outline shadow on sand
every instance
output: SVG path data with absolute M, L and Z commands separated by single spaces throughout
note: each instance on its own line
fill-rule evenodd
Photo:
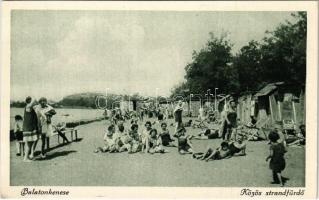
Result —
M 83 140 L 83 138 L 76 138 L 78 139 L 71 141 L 74 142 L 79 142 Z
M 71 150 L 69 151 L 67 151 L 55 152 L 51 154 L 52 153 L 48 153 L 46 156 L 46 158 L 42 159 L 43 158 L 36 159 L 39 160 L 44 160 L 42 161 L 46 160 L 50 160 L 58 157 L 65 156 L 67 156 L 69 154 L 77 152 L 78 151 Z

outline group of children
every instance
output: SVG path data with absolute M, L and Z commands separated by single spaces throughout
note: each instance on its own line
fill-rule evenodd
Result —
M 225 141 L 222 142 L 220 147 L 214 150 L 210 147 L 205 153 L 195 152 L 191 140 L 194 139 L 213 139 L 218 138 L 218 132 L 208 129 L 196 135 L 186 134 L 186 130 L 184 126 L 181 126 L 176 129 L 172 138 L 167 127 L 168 126 L 166 122 L 158 122 L 160 125 L 160 131 L 153 127 L 152 126 L 157 122 L 151 123 L 150 121 L 146 121 L 143 130 L 140 130 L 137 121 L 132 119 L 130 129 L 126 131 L 124 124 L 124 120 L 120 120 L 115 123 L 111 122 L 106 131 L 104 137 L 104 146 L 96 148 L 95 152 L 107 152 L 111 153 L 127 151 L 129 153 L 144 152 L 153 154 L 154 153 L 165 153 L 169 151 L 164 147 L 177 147 L 179 154 L 193 154 L 193 157 L 198 159 L 202 158 L 207 160 L 213 159 L 213 160 L 226 158 L 241 153 L 240 155 L 245 155 L 246 144 L 245 144 L 242 136 L 238 136 L 235 140 Z
M 218 148 L 209 147 L 205 152 L 198 152 L 194 150 L 191 140 L 194 139 L 211 139 L 220 138 L 218 130 L 208 129 L 204 130 L 196 135 L 192 135 L 186 134 L 186 130 L 184 125 L 177 128 L 173 134 L 174 140 L 171 136 L 167 127 L 167 123 L 158 121 L 160 125 L 160 131 L 152 127 L 156 122 L 152 123 L 148 121 L 143 125 L 145 126 L 141 132 L 137 123 L 138 120 L 131 120 L 131 125 L 130 130 L 125 130 L 124 125 L 124 121 L 122 119 L 115 124 L 109 125 L 104 137 L 105 145 L 95 150 L 95 152 L 110 152 L 110 153 L 127 151 L 128 153 L 145 152 L 153 154 L 154 153 L 165 153 L 169 151 L 164 147 L 177 147 L 178 152 L 181 154 L 192 154 L 194 159 L 209 161 L 214 160 L 228 159 L 234 156 L 246 156 L 246 149 L 245 136 L 238 133 L 233 135 L 235 137 L 225 137 Z M 272 184 L 279 184 L 283 187 L 288 178 L 282 177 L 281 173 L 285 168 L 285 161 L 284 156 L 287 151 L 287 139 L 283 131 L 282 126 L 276 124 L 276 127 L 268 134 L 270 153 L 266 160 L 266 161 L 270 160 L 269 165 L 273 175 L 273 180 Z
M 135 115 L 130 116 L 131 124 L 129 129 L 125 128 L 124 123 L 125 119 L 119 112 L 112 115 L 111 122 L 104 134 L 104 146 L 96 148 L 94 152 L 110 152 L 108 153 L 123 152 L 134 153 L 138 152 L 154 154 L 155 153 L 165 153 L 170 152 L 164 147 L 177 147 L 177 151 L 181 154 L 192 154 L 194 159 L 209 161 L 214 160 L 226 159 L 235 156 L 242 156 L 246 155 L 246 145 L 244 136 L 238 133 L 234 127 L 236 116 L 227 116 L 225 126 L 227 131 L 222 130 L 222 142 L 218 148 L 209 147 L 205 152 L 198 152 L 194 150 L 191 139 L 213 139 L 221 137 L 218 130 L 208 128 L 196 135 L 186 134 L 186 128 L 192 125 L 192 119 L 184 124 L 180 122 L 176 128 L 172 138 L 168 129 L 168 125 L 161 115 L 154 123 L 146 121 L 142 131 L 138 125 L 139 117 Z M 47 100 L 44 98 L 39 100 L 39 108 L 28 106 L 33 109 L 33 121 L 28 115 L 27 105 L 25 109 L 24 119 L 19 115 L 15 116 L 15 122 L 14 131 L 17 143 L 17 155 L 23 154 L 23 144 L 27 144 L 25 152 L 25 160 L 33 156 L 33 151 L 39 136 L 36 133 L 40 132 L 43 140 L 50 135 L 43 135 L 49 132 L 47 127 L 51 124 L 51 117 L 56 113 L 53 109 L 47 105 Z M 270 160 L 269 165 L 273 175 L 273 184 L 280 184 L 282 187 L 288 179 L 280 174 L 286 167 L 284 156 L 287 151 L 287 145 L 305 145 L 305 125 L 300 126 L 300 134 L 293 138 L 289 137 L 285 132 L 281 123 L 277 123 L 274 130 L 270 131 L 268 138 L 270 142 L 270 153 L 266 160 Z M 31 133 L 38 137 L 34 138 L 29 138 Z M 154 124 L 160 125 L 159 129 L 154 128 Z M 42 140 L 42 155 L 45 142 Z M 35 144 L 31 147 L 29 144 L 31 140 Z M 28 98 L 26 102 L 30 104 L 31 100 Z M 61 131 L 57 130 L 62 136 Z M 41 117 L 45 116 L 43 121 Z M 255 120 L 253 124 L 257 124 Z M 39 117 L 36 116 L 38 113 Z
M 111 123 L 108 127 L 105 133 L 104 138 L 104 146 L 96 149 L 95 152 L 111 152 L 109 153 L 122 152 L 127 151 L 128 153 L 145 152 L 153 154 L 154 153 L 166 153 L 169 151 L 163 147 L 165 146 L 176 147 L 175 140 L 171 138 L 170 134 L 167 128 L 167 124 L 165 122 L 161 123 L 161 130 L 159 131 L 152 127 L 152 123 L 149 121 L 146 122 L 144 126 L 145 126 L 143 131 L 139 131 L 139 126 L 136 120 L 132 120 L 130 130 L 126 130 L 124 125 L 124 121 L 120 120 L 115 124 Z

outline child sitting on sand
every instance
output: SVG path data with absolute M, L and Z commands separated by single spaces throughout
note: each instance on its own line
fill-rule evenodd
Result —
M 152 129 L 152 125 L 150 121 L 147 121 L 145 124 L 145 128 L 141 134 L 140 137 L 140 139 L 142 147 L 142 153 L 144 153 L 144 152 L 145 147 L 148 152 L 149 148 L 149 144 L 148 139 L 149 141 L 150 132 Z
M 229 156 L 231 157 L 235 155 L 236 156 L 245 156 L 246 154 L 246 143 L 244 141 L 244 136 L 240 134 L 238 134 L 237 136 L 236 134 L 236 138 L 235 141 L 231 141 L 227 144 L 229 144 L 229 152 L 230 150 Z
M 175 135 L 178 139 L 178 152 L 181 154 L 192 154 L 193 152 L 193 148 L 192 144 L 190 140 L 192 136 L 185 136 L 186 130 L 184 127 L 180 127 L 177 131 Z
M 130 133 L 129 131 L 129 135 L 132 139 L 131 144 L 131 153 L 135 153 L 141 150 L 141 146 L 140 141 L 141 143 L 138 131 L 138 125 L 136 124 L 132 124 L 131 129 Z
M 210 159 L 214 160 L 218 160 L 223 159 L 229 157 L 230 153 L 229 144 L 225 141 L 223 141 L 220 146 L 216 149 L 215 150 L 212 148 L 208 148 L 206 152 L 204 153 L 195 153 L 193 156 L 193 158 L 209 161 Z
M 157 130 L 156 129 L 152 129 L 150 132 L 150 136 L 148 141 L 149 143 L 149 148 L 148 152 L 152 154 L 155 153 L 164 153 L 168 152 L 168 151 L 164 149 L 162 145 L 162 141 L 161 138 L 157 132 Z
M 125 131 L 125 128 L 123 124 L 122 125 L 118 125 L 118 131 L 119 139 L 117 143 L 119 151 L 119 152 L 128 151 L 130 154 L 131 152 L 131 143 L 132 139 L 129 135 L 127 131 Z
M 296 146 L 305 145 L 306 136 L 305 133 L 305 125 L 300 125 L 299 128 L 299 132 L 292 136 L 293 135 L 288 136 L 287 139 L 287 146 Z
M 104 136 L 104 147 L 99 147 L 94 151 L 95 153 L 102 152 L 108 152 L 113 153 L 118 151 L 116 143 L 117 136 L 115 134 L 115 127 L 112 123 L 108 128 Z
M 162 142 L 163 146 L 167 146 L 176 147 L 178 146 L 173 143 L 174 141 L 171 137 L 169 133 L 169 130 L 167 128 L 167 123 L 163 122 L 161 125 L 161 130 L 162 128 L 160 135 Z
M 193 120 L 191 120 L 187 121 L 185 124 L 184 122 L 184 127 L 191 127 L 192 125 Z
M 288 179 L 281 176 L 281 172 L 285 169 L 285 163 L 284 154 L 287 152 L 285 147 L 283 143 L 281 142 L 279 143 L 278 141 L 280 137 L 278 133 L 275 131 L 271 131 L 268 137 L 270 141 L 270 154 L 266 159 L 267 162 L 270 158 L 270 161 L 269 166 L 272 171 L 273 178 L 273 182 L 270 183 L 273 184 L 280 184 L 283 188 L 285 181 Z

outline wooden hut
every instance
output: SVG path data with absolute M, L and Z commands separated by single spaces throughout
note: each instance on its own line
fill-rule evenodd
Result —
M 304 99 L 303 86 L 291 84 L 286 84 L 282 82 L 275 82 L 267 85 L 255 94 L 254 97 L 256 101 L 255 107 L 257 111 L 255 115 L 259 121 L 267 121 L 266 126 L 272 126 L 276 121 L 291 120 L 298 126 L 305 123 L 304 116 Z
M 199 114 L 199 110 L 201 106 L 201 101 L 199 100 L 193 100 L 188 104 L 189 106 L 189 110 L 191 113 L 193 117 L 197 117 Z
M 246 92 L 248 93 L 243 94 L 238 98 L 237 111 L 237 115 L 240 120 L 241 123 L 244 124 L 248 124 L 251 120 L 250 116 L 254 116 L 256 115 L 255 110 L 255 99 L 252 93 Z

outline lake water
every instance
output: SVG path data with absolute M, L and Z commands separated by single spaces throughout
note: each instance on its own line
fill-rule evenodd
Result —
M 75 121 L 82 120 L 94 119 L 102 117 L 104 112 L 103 110 L 95 109 L 70 109 L 58 108 L 54 110 L 56 110 L 57 114 L 53 116 L 52 120 L 53 124 L 55 124 L 61 122 L 71 122 Z M 13 129 L 14 125 L 14 116 L 16 115 L 20 115 L 23 117 L 24 112 L 24 108 L 10 108 L 10 129 Z

